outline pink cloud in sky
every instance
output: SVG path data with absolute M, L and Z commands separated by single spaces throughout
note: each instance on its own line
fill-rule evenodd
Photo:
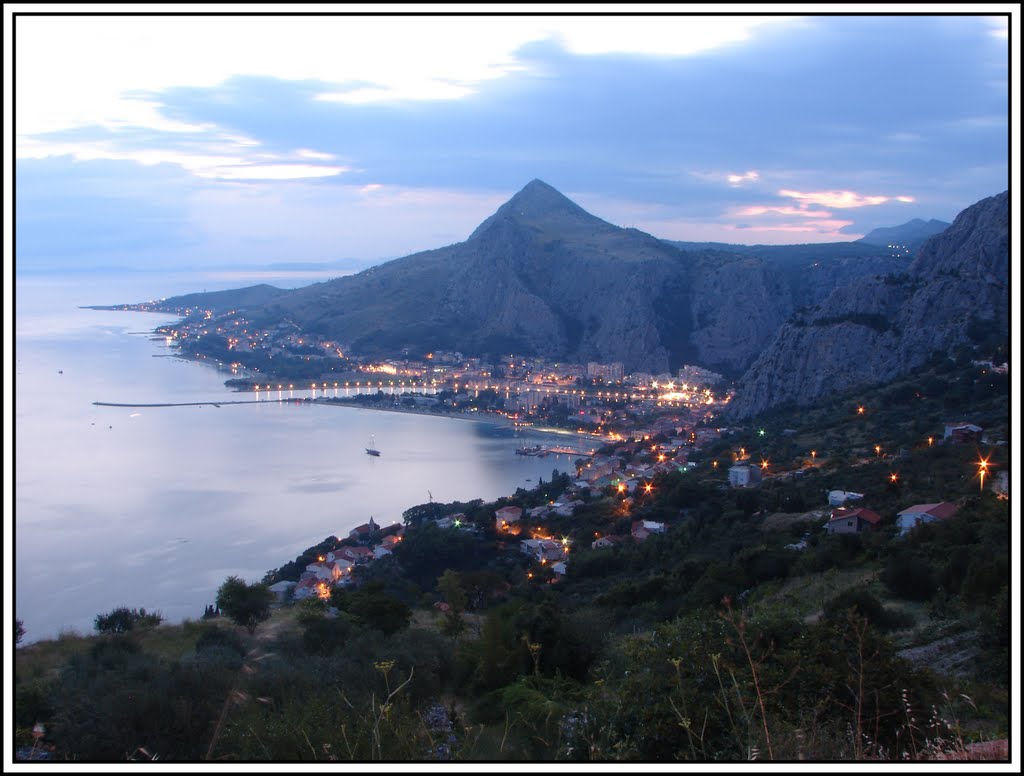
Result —
M 801 192 L 792 190 L 783 189 L 778 192 L 779 196 L 788 197 L 809 204 L 814 204 L 837 208 L 854 208 L 882 204 L 893 198 L 885 195 L 863 195 L 850 191 Z M 899 201 L 904 202 L 913 201 L 912 198 L 900 195 L 895 198 Z
M 735 212 L 739 216 L 755 216 L 768 214 L 770 213 L 791 216 L 795 216 L 815 218 L 827 218 L 832 215 L 830 212 L 821 210 L 813 210 L 788 206 L 750 206 Z

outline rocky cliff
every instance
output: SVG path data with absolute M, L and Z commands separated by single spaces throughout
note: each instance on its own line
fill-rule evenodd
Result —
M 945 353 L 977 340 L 983 331 L 1009 331 L 1009 281 L 1008 192 L 981 201 L 963 211 L 949 228 L 926 241 L 905 274 L 864 277 L 836 288 L 820 303 L 784 324 L 747 372 L 729 410 L 733 418 L 744 418 L 783 403 L 807 405 L 826 395 L 861 386 L 882 383 L 921 366 L 937 353 Z

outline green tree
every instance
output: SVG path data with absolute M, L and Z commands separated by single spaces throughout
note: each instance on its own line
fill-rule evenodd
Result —
M 218 590 L 216 602 L 219 609 L 237 624 L 245 627 L 251 635 L 260 623 L 268 619 L 270 615 L 270 605 L 274 599 L 274 595 L 265 584 L 257 583 L 248 586 L 240 577 L 230 575 Z
M 144 607 L 138 610 L 125 607 L 120 607 L 106 614 L 97 615 L 94 624 L 95 629 L 102 634 L 116 634 L 128 632 L 137 626 L 142 627 L 150 627 L 160 624 L 163 619 L 160 613 L 147 613 Z
M 26 633 L 23 623 L 20 619 L 16 619 L 15 624 L 15 642 L 16 644 L 20 643 Z
M 465 631 L 466 625 L 461 614 L 466 607 L 468 601 L 466 593 L 462 585 L 459 573 L 449 569 L 444 572 L 438 579 L 437 587 L 444 597 L 449 607 L 441 627 L 443 633 L 453 639 L 457 639 Z

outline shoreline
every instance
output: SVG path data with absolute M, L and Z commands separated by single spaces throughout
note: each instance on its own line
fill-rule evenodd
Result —
M 322 404 L 331 406 L 355 408 L 398 413 L 481 422 L 506 427 L 517 427 L 514 421 L 504 416 L 485 413 L 457 412 L 438 412 L 425 409 L 419 409 L 396 407 L 374 407 L 340 401 L 320 399 L 312 399 L 310 403 Z M 520 429 L 542 433 L 569 436 L 595 443 L 605 443 L 604 437 L 597 437 L 592 434 L 553 427 L 546 427 L 530 425 Z

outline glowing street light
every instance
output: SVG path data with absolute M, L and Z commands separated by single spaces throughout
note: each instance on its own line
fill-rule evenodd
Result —
M 988 458 L 984 459 L 979 459 L 977 465 L 979 469 L 978 473 L 980 480 L 980 489 L 984 491 L 984 481 L 985 477 L 988 473 L 988 469 L 990 465 Z
M 857 411 L 858 415 L 863 415 L 865 412 L 865 408 L 862 406 L 858 406 Z
M 880 457 L 881 450 L 881 446 L 876 444 L 875 447 L 876 455 L 879 455 Z
M 890 482 L 894 484 L 898 482 L 898 474 L 894 472 L 890 474 Z

